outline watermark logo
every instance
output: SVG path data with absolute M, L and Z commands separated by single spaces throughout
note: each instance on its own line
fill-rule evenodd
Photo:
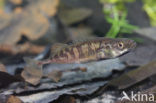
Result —
M 122 91 L 123 97 L 122 96 L 121 101 L 126 100 L 133 101 L 137 101 L 140 102 L 138 101 L 142 102 L 145 101 L 150 102 L 154 102 L 155 98 L 154 99 L 154 94 L 143 94 L 139 92 L 138 93 L 134 93 L 133 90 L 129 96 L 124 90 L 123 93 Z

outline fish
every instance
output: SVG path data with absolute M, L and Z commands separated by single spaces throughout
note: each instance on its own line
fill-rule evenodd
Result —
M 135 48 L 136 46 L 136 42 L 133 40 L 125 38 L 109 38 L 101 37 L 97 37 L 88 40 L 76 42 L 71 44 L 65 44 L 57 43 L 52 46 L 51 50 L 51 54 L 49 58 L 45 60 L 39 61 L 34 60 L 29 58 L 24 58 L 29 68 L 24 69 L 22 73 L 22 76 L 28 83 L 30 78 L 26 78 L 30 76 L 33 77 L 32 74 L 33 76 L 34 71 L 39 70 L 40 72 L 38 73 L 43 74 L 41 73 L 42 71 L 43 65 L 48 64 L 72 64 L 79 63 L 77 64 L 83 63 L 87 63 L 87 62 L 103 60 L 116 58 L 125 54 L 129 52 Z M 61 78 L 62 74 L 63 73 L 57 70 L 56 70 L 52 73 L 50 73 L 52 79 L 57 81 Z M 35 80 L 34 78 L 36 84 L 39 83 L 39 78 L 40 80 L 42 76 L 38 76 L 38 79 L 35 78 L 37 78 L 35 74 L 34 76 Z M 35 69 L 38 68 L 40 69 Z M 31 70 L 34 69 L 36 70 Z M 48 76 L 49 78 L 49 75 Z M 32 81 L 31 82 L 32 84 Z
M 119 38 L 115 39 L 111 38 L 98 37 L 98 38 L 85 41 L 76 43 L 70 45 L 64 44 L 54 44 L 52 48 L 52 54 L 48 60 L 40 61 L 39 64 L 41 65 L 53 63 L 83 63 L 92 61 L 96 61 L 105 59 L 109 59 L 118 57 L 124 54 L 129 52 L 130 51 L 134 48 L 136 47 L 136 42 L 132 40 L 125 38 Z

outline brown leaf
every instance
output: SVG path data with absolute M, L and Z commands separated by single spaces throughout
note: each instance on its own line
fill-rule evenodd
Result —
M 13 10 L 15 11 L 13 12 L 17 14 L 22 12 L 22 8 L 21 7 L 17 7 Z
M 14 48 L 14 51 L 16 51 L 16 55 L 18 53 L 24 53 L 37 54 L 42 52 L 45 48 L 45 46 L 40 46 L 29 43 L 25 43 L 25 44 L 14 46 L 13 50 Z M 16 50 L 15 50 L 15 49 L 16 49 Z
M 93 12 L 89 9 L 83 8 L 72 8 L 68 9 L 70 8 L 67 9 L 63 7 L 64 8 L 60 9 L 59 16 L 63 22 L 64 23 L 67 25 L 71 25 L 71 24 L 79 22 L 85 19 L 91 15 L 92 13 Z
M 34 0 L 29 0 L 31 4 L 28 8 L 30 10 L 34 9 L 34 12 L 37 12 L 42 14 L 43 15 L 50 17 L 50 16 L 54 16 L 56 14 L 58 5 L 60 0 L 43 0 L 45 1 L 41 0 L 36 0 L 38 1 Z
M 4 6 L 5 0 L 0 0 L 0 5 L 1 3 L 0 8 L 0 13 L 4 12 Z
M 48 18 L 50 16 L 54 16 L 56 12 L 57 8 L 57 7 L 59 0 L 39 0 L 35 1 L 33 0 L 30 4 L 30 5 L 25 8 L 21 13 L 14 14 L 8 15 L 12 17 L 10 19 L 9 17 L 9 22 L 3 22 L 3 26 L 0 29 L 0 44 L 4 44 L 13 45 L 17 43 L 20 40 L 21 36 L 21 35 L 25 35 L 27 37 L 31 40 L 35 40 L 38 39 L 44 35 L 45 35 L 48 30 L 50 26 L 50 24 Z M 5 18 L 4 20 L 6 20 Z
M 23 4 L 22 3 L 22 1 L 24 0 L 8 0 L 11 2 L 17 5 Z
M 4 53 L 8 53 L 13 55 L 21 53 L 20 54 L 26 53 L 33 54 L 37 54 L 42 52 L 45 48 L 44 46 L 40 46 L 29 43 L 25 43 L 25 44 L 16 45 L 12 45 L 2 44 L 0 46 L 0 52 Z
M 0 71 L 3 72 L 7 72 L 5 67 L 4 64 L 0 63 Z
M 127 73 L 122 75 L 119 77 L 112 80 L 107 84 L 110 85 L 117 87 L 119 89 L 124 89 L 129 87 L 147 78 L 152 76 L 152 75 L 156 74 L 156 69 L 155 71 L 156 65 L 156 61 L 154 61 L 150 62 L 150 63 L 143 66 L 137 69 L 131 71 Z
M 4 12 L 0 12 L 0 22 L 1 26 L 0 24 L 0 30 L 4 28 L 9 25 L 10 19 L 11 21 L 12 14 L 7 14 Z
M 27 64 L 24 68 L 24 69 L 21 74 L 21 75 L 24 79 L 25 81 L 31 84 L 36 85 L 40 82 L 40 78 L 41 79 L 43 74 L 42 73 L 42 66 L 40 66 L 36 63 L 38 62 L 34 60 L 29 58 L 24 58 L 24 59 Z
M 19 98 L 13 95 L 8 95 L 0 94 L 0 103 L 23 103 Z
M 36 91 L 38 87 L 36 87 L 33 89 L 34 88 L 30 87 L 29 91 L 32 91 L 32 93 L 27 95 L 18 95 L 19 98 L 23 101 L 27 103 L 31 102 L 36 103 L 36 102 L 38 103 L 42 103 L 44 101 L 46 103 L 52 102 L 57 103 L 63 103 L 63 101 L 67 101 L 64 103 L 71 103 L 75 101 L 75 99 L 76 99 L 77 102 L 77 99 L 76 98 L 71 98 L 67 98 L 67 100 L 63 100 L 61 97 L 59 102 L 58 100 L 57 102 L 57 99 L 61 96 L 68 95 L 68 93 L 71 97 L 73 95 L 75 96 L 88 97 L 88 95 L 92 95 L 93 92 L 94 94 L 97 89 L 98 91 L 98 88 L 102 86 L 107 82 L 103 81 L 100 82 L 96 81 L 98 82 L 89 83 L 85 83 L 79 84 L 79 83 L 78 81 L 78 85 L 70 86 L 71 85 L 66 85 L 58 84 L 61 82 L 57 83 L 52 83 L 51 81 L 49 85 L 49 82 L 47 85 L 47 82 L 43 84 L 43 88 L 39 89 L 39 92 L 35 92 Z M 57 89 L 59 90 L 55 89 L 59 87 L 62 87 L 62 89 Z M 54 87 L 52 86 L 56 86 L 56 88 Z M 32 88 L 34 91 L 33 93 Z M 22 91 L 21 91 L 22 93 L 24 92 Z M 51 86 L 53 87 L 48 87 Z M 19 91 L 18 93 L 20 94 Z
M 78 40 L 82 40 L 83 39 L 84 40 L 89 38 L 94 37 L 93 32 L 93 30 L 91 28 L 87 27 L 81 27 L 77 28 L 69 28 L 69 31 L 70 29 L 72 36 L 71 34 L 71 39 L 74 41 Z
M 17 97 L 12 95 L 10 96 L 9 96 L 6 102 L 7 103 L 24 103 Z

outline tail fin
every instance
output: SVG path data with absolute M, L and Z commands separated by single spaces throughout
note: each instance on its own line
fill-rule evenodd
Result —
M 26 66 L 25 66 L 23 71 L 22 71 L 21 75 L 24 79 L 25 81 L 33 85 L 37 85 L 40 81 L 41 77 L 42 79 L 43 74 L 42 69 L 42 65 L 37 64 L 39 63 L 39 61 L 26 57 L 24 57 L 24 61 L 26 62 Z

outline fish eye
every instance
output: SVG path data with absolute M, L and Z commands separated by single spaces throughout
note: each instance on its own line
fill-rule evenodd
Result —
M 118 47 L 122 49 L 124 46 L 122 42 L 119 42 L 118 45 Z

